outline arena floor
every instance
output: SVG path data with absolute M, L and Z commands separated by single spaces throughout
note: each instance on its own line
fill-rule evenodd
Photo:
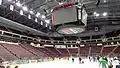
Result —
M 68 60 L 54 61 L 47 62 L 32 64 L 25 64 L 19 65 L 18 64 L 19 68 L 40 68 L 38 67 L 45 68 L 100 68 L 99 65 L 99 63 L 97 62 L 89 62 L 88 58 L 87 60 L 86 58 L 84 61 L 84 64 L 79 64 L 78 61 L 75 61 L 73 64 L 71 60 L 68 61 Z M 14 68 L 14 64 L 13 66 L 10 68 Z M 113 68 L 117 68 L 115 66 L 115 64 Z

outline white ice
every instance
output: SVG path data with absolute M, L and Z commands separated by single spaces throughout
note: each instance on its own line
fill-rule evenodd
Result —
M 23 64 L 19 65 L 18 64 L 19 68 L 99 68 L 99 63 L 97 62 L 91 62 L 87 59 L 82 60 L 84 61 L 84 64 L 79 64 L 78 60 L 76 59 L 74 60 L 77 60 L 73 63 L 72 64 L 72 60 L 67 61 L 69 60 L 62 60 L 52 61 L 39 63 L 29 64 Z M 14 68 L 15 65 L 14 65 L 10 68 Z

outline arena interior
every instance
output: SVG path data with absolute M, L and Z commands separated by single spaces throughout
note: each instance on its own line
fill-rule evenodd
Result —
M 0 0 L 0 68 L 120 68 L 120 14 L 120 0 Z

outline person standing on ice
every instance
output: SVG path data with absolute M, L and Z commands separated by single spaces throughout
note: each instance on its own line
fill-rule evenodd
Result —
M 99 67 L 100 65 L 100 68 L 108 68 L 108 63 L 105 59 L 101 58 L 99 62 L 100 63 Z
M 80 64 L 82 60 L 79 56 L 79 62 Z
M 74 63 L 74 58 L 72 58 L 72 62 Z

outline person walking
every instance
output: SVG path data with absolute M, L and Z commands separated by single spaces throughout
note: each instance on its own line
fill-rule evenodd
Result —
M 99 62 L 100 64 L 98 65 L 102 68 L 108 68 L 108 62 L 103 58 L 101 58 Z
M 109 63 L 109 68 L 113 68 L 112 60 L 110 60 Z
M 17 66 L 15 66 L 15 68 L 20 68 Z

